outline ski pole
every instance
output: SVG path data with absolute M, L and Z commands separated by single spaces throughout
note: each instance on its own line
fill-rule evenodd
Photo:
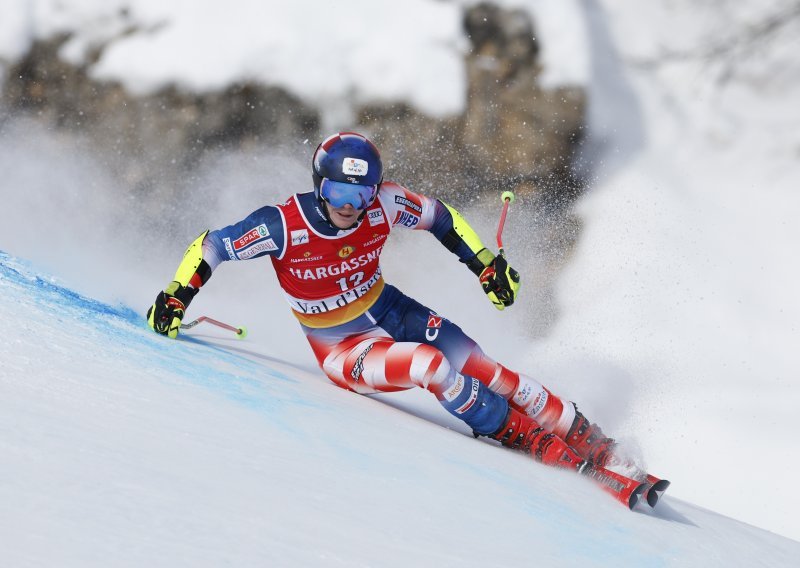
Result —
M 502 235 L 509 207 L 510 204 L 514 202 L 515 198 L 513 191 L 508 190 L 501 193 L 501 200 L 503 203 L 503 208 L 502 210 L 496 237 L 499 250 L 499 255 L 504 255 L 504 249 L 502 241 Z
M 235 333 L 239 339 L 244 339 L 247 335 L 247 330 L 244 326 L 240 327 L 235 327 L 206 316 L 201 316 L 193 321 L 185 324 L 181 324 L 180 329 L 190 329 L 201 323 L 206 322 Z

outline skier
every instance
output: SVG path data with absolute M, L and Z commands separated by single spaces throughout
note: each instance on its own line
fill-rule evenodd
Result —
M 384 282 L 378 259 L 392 228 L 427 229 L 477 276 L 489 300 L 500 311 L 514 303 L 521 279 L 503 256 L 491 253 L 457 210 L 442 201 L 421 195 L 383 177 L 383 165 L 377 147 L 362 135 L 345 131 L 328 137 L 317 147 L 312 160 L 313 191 L 296 194 L 280 205 L 262 207 L 238 223 L 213 231 L 205 231 L 189 245 L 174 277 L 147 312 L 148 324 L 158 333 L 175 339 L 189 304 L 221 262 L 269 256 L 285 295 L 324 373 L 335 385 L 360 393 L 388 392 L 418 387 L 431 391 L 446 411 L 464 421 L 478 435 L 494 438 L 504 445 L 528 453 L 544 464 L 580 471 L 607 463 L 614 442 L 586 419 L 573 403 L 563 400 L 529 376 L 511 370 L 490 358 L 455 324 Z

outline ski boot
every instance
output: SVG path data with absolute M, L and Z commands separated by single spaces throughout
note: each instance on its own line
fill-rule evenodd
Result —
M 532 418 L 510 407 L 504 426 L 491 436 L 506 446 L 532 455 L 535 460 L 543 464 L 573 471 L 590 478 L 602 489 L 632 510 L 648 487 L 646 483 L 623 476 L 599 466 L 593 466 L 557 435 L 544 429 Z
M 491 436 L 505 446 L 531 455 L 537 461 L 543 464 L 582 472 L 589 465 L 574 450 L 555 434 L 544 429 L 532 418 L 510 407 L 504 425 Z
M 600 469 L 607 473 L 611 472 L 632 479 L 645 485 L 642 493 L 651 507 L 655 507 L 660 498 L 670 485 L 670 481 L 658 478 L 648 473 L 633 461 L 619 454 L 614 439 L 605 436 L 598 426 L 589 422 L 577 409 L 577 405 L 573 404 L 575 411 L 575 417 L 566 437 L 567 442 L 573 447 L 580 457 L 588 461 L 591 468 Z
M 581 458 L 585 459 L 595 466 L 606 467 L 613 456 L 612 450 L 615 446 L 615 442 L 612 438 L 606 437 L 597 425 L 589 422 L 578 409 L 576 404 L 572 403 L 575 408 L 575 417 L 565 437 L 565 441 L 573 448 Z

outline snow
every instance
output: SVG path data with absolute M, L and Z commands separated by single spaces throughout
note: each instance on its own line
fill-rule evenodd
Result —
M 418 418 L 438 405 L 423 392 L 368 398 L 343 391 L 323 380 L 315 369 L 300 366 L 258 343 L 199 327 L 171 342 L 148 331 L 137 311 L 84 297 L 16 258 L 0 252 L 0 320 L 2 371 L 0 386 L 3 467 L 0 471 L 0 542 L 5 566 L 256 566 L 516 566 L 531 561 L 554 566 L 684 566 L 710 562 L 733 566 L 788 566 L 800 551 L 799 543 L 669 497 L 654 510 L 628 511 L 584 479 L 536 464 L 526 457 L 475 439 L 439 414 L 438 422 Z
M 728 83 L 720 64 L 681 60 L 655 67 L 642 64 L 728 33 L 729 23 L 775 4 L 729 7 L 691 2 L 508 2 L 529 7 L 537 16 L 548 83 L 585 83 L 591 91 L 590 137 L 585 156 L 595 178 L 578 209 L 584 224 L 578 248 L 558 286 L 560 320 L 550 336 L 534 342 L 523 335 L 525 313 L 495 313 L 460 266 L 424 234 L 403 235 L 389 244 L 385 269 L 389 280 L 462 325 L 492 355 L 579 402 L 585 413 L 640 449 L 651 469 L 674 480 L 662 512 L 630 515 L 586 484 L 471 439 L 420 392 L 369 399 L 351 396 L 325 384 L 267 266 L 256 262 L 222 268 L 192 306 L 192 316 L 204 313 L 248 325 L 251 337 L 243 344 L 215 339 L 226 351 L 189 339 L 169 344 L 146 333 L 139 318 L 203 223 L 222 225 L 307 185 L 306 155 L 290 161 L 269 155 L 258 161 L 231 156 L 198 173 L 197 198 L 216 205 L 214 218 L 180 222 L 181 243 L 145 232 L 144 204 L 114 200 L 115 180 L 77 142 L 17 118 L 4 123 L 0 132 L 0 248 L 35 265 L 3 256 L 0 389 L 1 479 L 0 550 L 12 552 L 10 565 L 101 565 L 112 556 L 119 565 L 244 565 L 271 560 L 297 565 L 384 565 L 387 549 L 398 566 L 433 558 L 443 565 L 477 565 L 481 559 L 527 561 L 541 550 L 545 564 L 577 564 L 598 553 L 606 564 L 790 565 L 797 544 L 710 513 L 708 509 L 798 540 L 800 496 L 790 490 L 796 468 L 793 413 L 800 402 L 796 244 L 799 240 L 797 72 L 796 39 L 789 34 L 741 61 Z M 195 2 L 0 0 L 0 65 L 23 53 L 32 38 L 78 28 L 62 53 L 77 62 L 93 44 L 117 35 L 132 21 L 148 31 L 113 42 L 94 72 L 143 93 L 173 81 L 187 88 L 209 89 L 249 77 L 285 85 L 312 102 L 326 101 L 329 122 L 346 119 L 349 101 L 408 99 L 431 114 L 457 113 L 464 105 L 462 57 L 466 48 L 455 3 L 415 2 L 412 10 L 363 2 L 322 4 L 302 2 L 259 4 L 252 19 L 241 1 L 221 4 Z M 507 241 L 512 262 L 525 237 L 511 210 Z M 318 55 L 319 37 L 349 57 L 335 64 Z M 346 34 L 351 15 L 381 22 Z M 479 232 L 491 243 L 494 219 L 475 219 Z M 408 246 L 417 247 L 419 271 L 407 272 Z M 444 544 L 459 534 L 475 534 L 456 551 Z M 566 561 L 558 551 L 584 542 Z M 526 540 L 502 527 L 525 527 Z M 49 289 L 50 273 L 67 286 Z
M 800 93 L 800 61 L 781 46 L 797 42 L 792 36 L 779 36 L 773 49 L 759 48 L 739 59 L 738 75 L 722 84 L 720 65 L 705 61 L 667 64 L 650 71 L 631 63 L 656 58 L 665 50 L 685 50 L 702 43 L 701 26 L 712 41 L 731 33 L 724 24 L 736 20 L 743 7 L 721 16 L 713 6 L 668 2 L 654 8 L 630 1 L 586 10 L 597 46 L 593 77 L 613 77 L 615 82 L 591 81 L 592 121 L 605 146 L 595 158 L 597 180 L 579 209 L 585 223 L 580 246 L 560 285 L 561 320 L 543 348 L 548 358 L 600 360 L 634 377 L 617 385 L 636 392 L 629 408 L 597 408 L 598 421 L 612 422 L 611 410 L 631 417 L 619 430 L 634 432 L 654 471 L 669 470 L 681 497 L 800 539 L 796 512 L 800 499 L 784 489 L 793 483 L 795 466 L 793 413 L 800 403 L 798 385 L 800 304 L 797 297 L 800 199 L 796 191 L 800 170 L 795 154 L 800 117 L 794 107 Z M 635 17 L 658 17 L 669 25 L 643 28 Z M 601 50 L 603 34 L 619 39 L 612 50 Z M 721 468 L 733 466 L 737 474 L 717 479 Z M 774 465 L 775 455 L 786 459 L 786 467 Z M 675 38 L 673 29 L 687 31 Z

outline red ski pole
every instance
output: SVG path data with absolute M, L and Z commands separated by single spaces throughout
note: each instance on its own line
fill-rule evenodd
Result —
M 504 249 L 502 241 L 502 235 L 509 207 L 510 204 L 514 202 L 515 196 L 513 192 L 508 190 L 501 193 L 501 201 L 503 202 L 503 206 L 498 227 L 496 238 L 499 250 L 499 255 L 504 255 Z
M 235 333 L 239 339 L 244 339 L 247 335 L 247 330 L 244 326 L 240 327 L 235 327 L 206 316 L 201 316 L 193 321 L 185 324 L 181 324 L 180 329 L 190 329 L 201 323 L 206 322 Z

